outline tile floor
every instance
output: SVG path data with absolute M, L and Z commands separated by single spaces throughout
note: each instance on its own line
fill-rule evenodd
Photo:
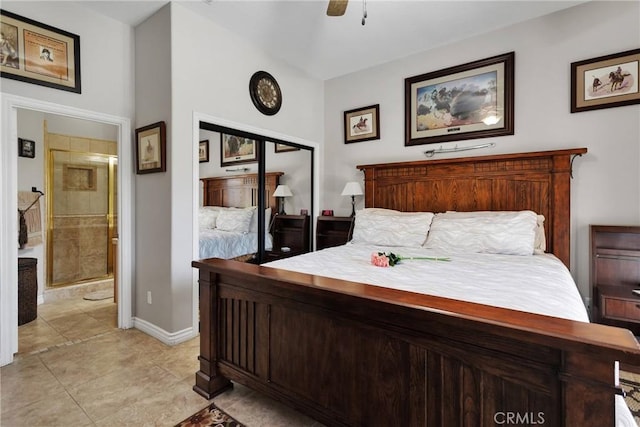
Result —
M 4 427 L 35 426 L 172 426 L 208 405 L 209 402 L 191 390 L 197 368 L 198 338 L 171 347 L 135 329 L 121 330 L 116 328 L 116 306 L 112 300 L 86 301 L 81 297 L 52 301 L 38 306 L 38 319 L 19 327 L 19 352 L 11 365 L 0 368 L 0 425 Z M 211 400 L 245 426 L 321 426 L 321 424 L 240 385 L 236 385 L 234 389 Z

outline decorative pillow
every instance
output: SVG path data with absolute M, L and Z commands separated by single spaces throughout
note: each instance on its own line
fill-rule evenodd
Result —
M 256 233 L 258 232 L 258 211 L 256 207 L 252 207 L 253 211 L 254 212 L 252 217 L 251 224 L 249 232 Z M 265 208 L 265 231 L 267 234 L 269 230 L 269 226 L 271 218 L 271 208 L 267 208 L 266 210 Z
M 357 211 L 355 221 L 352 243 L 359 244 L 366 244 L 382 246 L 395 246 L 418 247 L 424 245 L 434 213 L 426 212 L 403 212 L 391 210 L 374 208 Z
M 515 255 L 532 255 L 534 251 L 534 246 L 538 217 L 533 211 L 519 211 L 515 212 L 449 212 L 435 215 L 429 233 L 425 247 L 429 249 L 436 249 L 447 253 L 456 252 L 508 254 Z
M 214 229 L 216 226 L 216 220 L 219 214 L 219 210 L 215 209 L 210 209 L 210 207 L 200 207 L 198 217 L 199 229 Z
M 231 231 L 245 233 L 249 232 L 252 217 L 255 209 L 226 209 L 220 211 L 216 221 L 216 228 L 223 231 Z

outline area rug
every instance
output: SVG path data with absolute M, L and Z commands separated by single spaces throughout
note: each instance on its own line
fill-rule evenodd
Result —
M 639 426 L 640 424 L 640 384 L 625 378 L 620 378 L 620 385 L 625 392 L 626 393 L 625 400 L 635 419 Z
M 226 413 L 217 407 L 212 403 L 207 407 L 194 414 L 174 427 L 244 427 L 243 424 L 239 423 Z
M 87 300 L 98 301 L 96 300 L 113 299 L 114 297 L 114 293 L 113 289 L 107 289 L 109 290 L 104 290 L 92 292 L 87 294 L 83 296 L 83 299 Z

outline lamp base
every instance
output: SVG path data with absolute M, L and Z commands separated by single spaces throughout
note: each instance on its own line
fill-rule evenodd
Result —
M 350 196 L 352 197 L 352 210 L 351 217 L 354 217 L 355 215 L 355 197 L 354 195 Z

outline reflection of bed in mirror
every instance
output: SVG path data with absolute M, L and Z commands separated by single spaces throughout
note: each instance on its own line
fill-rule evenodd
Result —
M 456 255 L 451 262 L 407 261 L 404 266 L 382 269 L 369 265 L 370 249 L 352 242 L 348 246 L 327 249 L 260 266 L 221 260 L 196 261 L 192 264 L 199 269 L 200 313 L 200 366 L 194 390 L 210 399 L 238 382 L 282 401 L 329 425 L 376 425 L 393 420 L 393 425 L 494 425 L 508 412 L 529 419 L 524 423 L 563 426 L 614 426 L 618 406 L 626 408 L 615 390 L 615 361 L 638 366 L 640 349 L 630 331 L 587 322 L 586 311 L 575 288 L 571 290 L 582 316 L 570 316 L 568 304 L 561 302 L 562 317 L 454 296 L 442 296 L 369 284 L 359 270 L 354 273 L 357 280 L 337 277 L 356 263 L 374 276 L 402 284 L 411 279 L 427 286 L 431 276 L 406 275 L 406 280 L 389 275 L 420 269 L 469 269 L 477 262 L 476 257 Z M 567 268 L 570 258 L 570 177 L 572 156 L 585 153 L 586 149 L 565 150 L 361 166 L 365 173 L 365 206 L 410 212 L 481 211 L 533 211 L 545 216 L 546 254 L 531 255 L 472 254 L 487 260 L 500 257 L 504 262 L 549 262 L 574 286 Z M 531 273 L 516 274 L 507 280 L 505 294 L 516 295 L 515 291 L 536 294 L 552 279 L 546 272 L 536 281 Z M 502 272 L 494 265 L 479 270 L 486 280 L 473 283 L 481 296 L 494 300 L 487 290 Z M 324 256 L 321 273 L 294 271 L 291 267 Z M 432 285 L 443 290 L 455 286 L 457 270 Z M 426 248 L 396 249 L 398 255 L 413 256 Z M 542 308 L 552 305 L 552 298 L 542 297 Z M 525 298 L 517 298 L 515 302 L 525 304 Z
M 228 176 L 201 178 L 203 185 L 203 203 L 199 210 L 199 259 L 213 258 L 232 259 L 242 261 L 246 261 L 254 257 L 258 249 L 258 213 L 256 207 L 258 203 L 258 174 L 244 174 Z M 270 249 L 272 241 L 268 228 L 272 216 L 277 210 L 277 201 L 273 194 L 283 172 L 267 172 L 265 176 L 265 249 Z

